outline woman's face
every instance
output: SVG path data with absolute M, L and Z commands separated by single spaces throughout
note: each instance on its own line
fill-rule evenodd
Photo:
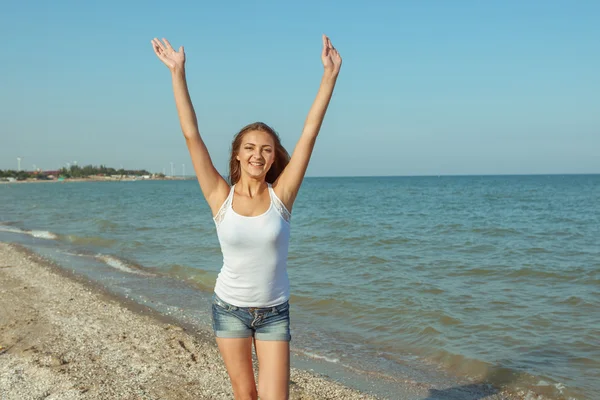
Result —
M 275 147 L 273 139 L 268 133 L 257 131 L 250 131 L 244 134 L 236 159 L 239 161 L 242 172 L 253 178 L 260 178 L 265 176 L 269 170 L 275 159 Z

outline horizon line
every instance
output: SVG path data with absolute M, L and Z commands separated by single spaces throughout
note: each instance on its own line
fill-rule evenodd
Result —
M 550 173 L 479 173 L 451 174 L 425 174 L 403 175 L 315 175 L 305 176 L 305 178 L 349 178 L 394 177 L 440 177 L 444 176 L 449 177 L 466 176 L 550 176 L 573 175 L 600 175 L 600 172 L 571 172 L 559 173 L 554 172 Z

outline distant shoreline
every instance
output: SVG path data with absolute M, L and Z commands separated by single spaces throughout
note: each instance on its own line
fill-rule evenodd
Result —
M 192 177 L 167 177 L 163 178 L 140 179 L 124 178 L 120 179 L 112 178 L 108 179 L 104 178 L 69 178 L 61 180 L 57 179 L 42 180 L 32 179 L 23 180 L 17 181 L 1 181 L 0 179 L 0 184 L 17 184 L 40 183 L 62 183 L 85 182 L 127 182 L 150 181 L 175 181 L 192 180 Z
M 305 179 L 351 179 L 382 178 L 455 178 L 480 177 L 484 178 L 505 177 L 521 177 L 560 176 L 599 176 L 600 173 L 555 173 L 543 174 L 467 174 L 463 175 L 459 174 L 454 175 L 450 174 L 446 175 L 386 175 L 336 176 L 306 176 Z M 174 176 L 176 177 L 153 178 L 141 178 L 137 179 L 129 178 L 96 177 L 90 178 L 66 178 L 62 180 L 56 179 L 43 180 L 31 179 L 15 181 L 10 181 L 0 180 L 0 184 L 48 183 L 60 183 L 83 182 L 126 182 L 149 181 L 173 181 L 196 180 L 195 176 Z

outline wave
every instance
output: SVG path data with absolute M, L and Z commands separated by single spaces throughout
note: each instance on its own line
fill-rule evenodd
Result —
M 107 248 L 113 247 L 119 243 L 119 240 L 96 236 L 82 236 L 71 234 L 61 234 L 44 230 L 36 230 L 38 229 L 30 230 L 22 229 L 17 227 L 0 224 L 0 231 L 26 235 L 36 238 L 50 240 L 57 240 L 81 246 L 89 246 Z
M 5 232 L 23 234 L 31 236 L 37 238 L 52 240 L 56 240 L 59 236 L 53 232 L 41 230 L 25 230 L 18 228 L 14 228 L 6 226 L 0 226 L 0 230 Z
M 449 233 L 454 234 L 458 232 L 463 232 L 467 231 L 466 226 L 460 223 L 451 223 L 449 224 L 438 224 L 434 226 L 431 228 L 431 232 L 433 232 L 439 234 L 447 234 Z
M 416 239 L 406 238 L 408 237 L 396 236 L 398 237 L 386 238 L 377 240 L 374 244 L 375 247 L 385 245 L 395 245 L 408 243 L 415 240 Z
M 176 279 L 185 281 L 197 287 L 201 290 L 207 292 L 213 292 L 217 276 L 217 272 L 204 270 L 187 266 L 188 265 L 173 264 L 168 267 L 168 269 L 161 271 L 162 274 Z
M 4 226 L 0 225 L 0 231 L 27 235 L 35 238 L 51 240 L 59 240 L 78 245 L 87 246 L 111 247 L 118 243 L 118 240 L 94 236 L 81 236 L 70 234 L 65 235 L 43 230 L 26 230 L 14 227 Z
M 388 259 L 376 256 L 369 256 L 366 260 L 367 263 L 370 264 L 384 264 L 389 262 L 391 260 L 388 260 Z
M 17 225 L 21 222 L 17 221 L 0 221 L 0 227 L 3 226 L 10 226 Z
M 529 254 L 548 253 L 550 253 L 550 251 L 544 248 L 537 247 L 533 247 L 525 250 L 526 253 Z
M 53 240 L 57 239 L 58 237 L 57 235 L 51 232 L 47 231 L 35 230 L 34 230 L 27 232 L 32 236 L 38 238 Z
M 486 236 L 499 237 L 507 236 L 512 235 L 519 235 L 522 233 L 516 229 L 508 228 L 490 227 L 492 228 L 473 228 L 470 232 L 482 234 Z
M 330 363 L 338 364 L 340 363 L 340 359 L 338 358 L 330 357 L 316 353 L 310 351 L 304 350 L 294 349 L 295 351 L 296 352 L 301 354 L 309 358 L 320 360 L 323 360 Z
M 489 244 L 477 244 L 469 246 L 467 245 L 463 247 L 458 250 L 462 253 L 474 254 L 481 253 L 492 253 L 496 251 L 497 247 L 493 245 Z
M 93 257 L 105 264 L 121 271 L 133 274 L 145 276 L 154 276 L 154 274 L 149 273 L 140 269 L 144 268 L 134 263 L 119 257 L 112 255 L 98 254 Z
M 567 390 L 564 384 L 542 375 L 533 375 L 524 368 L 514 365 L 514 361 L 506 360 L 494 364 L 470 357 L 443 350 L 429 351 L 420 357 L 423 361 L 437 365 L 443 365 L 447 371 L 460 376 L 466 376 L 471 380 L 488 386 L 492 393 L 502 390 L 512 394 L 521 394 L 527 399 L 559 399 L 572 398 L 580 394 Z
M 292 294 L 290 297 L 290 302 L 299 306 L 305 310 L 321 316 L 340 316 L 363 315 L 368 313 L 371 308 L 366 304 L 342 299 L 343 294 L 337 294 L 331 297 L 314 297 L 298 294 Z
M 69 242 L 73 244 L 87 246 L 94 246 L 108 248 L 112 247 L 120 242 L 117 240 L 94 236 L 81 236 L 68 234 L 70 235 L 61 235 L 59 239 Z
M 507 273 L 506 276 L 512 278 L 522 278 L 526 277 L 537 278 L 553 278 L 559 281 L 563 281 L 573 279 L 567 274 L 549 271 L 538 270 L 527 266 L 522 268 L 513 270 Z
M 447 272 L 447 276 L 455 276 L 478 277 L 493 276 L 502 274 L 504 269 L 508 267 L 500 265 L 501 266 L 489 266 L 495 269 L 479 267 L 469 268 L 464 266 L 460 269 L 456 268 Z
M 93 222 L 101 230 L 99 231 L 108 232 L 112 232 L 116 231 L 119 226 L 119 224 L 109 220 L 99 218 L 95 218 Z

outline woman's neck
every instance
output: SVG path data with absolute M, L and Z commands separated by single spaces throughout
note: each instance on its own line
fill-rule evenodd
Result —
M 267 187 L 267 183 L 264 179 L 259 179 L 245 178 L 242 176 L 235 185 L 237 190 L 236 191 L 244 194 L 250 197 L 254 197 L 264 191 Z

